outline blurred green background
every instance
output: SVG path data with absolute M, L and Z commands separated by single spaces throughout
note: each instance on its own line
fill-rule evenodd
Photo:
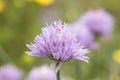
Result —
M 120 0 L 55 0 L 52 2 L 47 4 L 34 1 L 22 0 L 0 0 L 0 66 L 4 65 L 5 64 L 12 63 L 14 64 L 20 68 L 25 72 L 25 77 L 24 75 L 25 78 L 27 74 L 32 68 L 32 67 L 41 65 L 46 63 L 50 64 L 52 61 L 41 58 L 27 56 L 24 52 L 28 50 L 25 44 L 32 42 L 34 37 L 41 32 L 41 28 L 45 26 L 45 23 L 49 23 L 55 20 L 61 19 L 63 21 L 67 23 L 72 23 L 77 20 L 79 19 L 79 17 L 89 9 L 93 8 L 94 9 L 104 8 L 106 10 L 115 18 L 115 26 L 112 36 L 111 40 L 107 41 L 108 42 L 100 41 L 101 46 L 98 50 L 94 51 L 93 51 L 88 55 L 90 59 L 88 64 L 84 62 L 75 60 L 71 60 L 70 62 L 63 63 L 62 67 L 61 68 L 61 73 L 63 77 L 68 77 L 73 78 L 70 80 L 120 80 L 120 62 L 116 62 L 113 58 L 113 54 L 116 50 L 120 50 L 120 21 Z M 119 60 L 120 59 L 120 55 L 118 55 Z

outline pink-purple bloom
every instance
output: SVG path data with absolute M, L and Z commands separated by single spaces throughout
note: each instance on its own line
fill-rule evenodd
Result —
M 26 53 L 29 54 L 27 55 L 42 57 L 52 59 L 58 61 L 68 61 L 72 59 L 73 58 L 85 61 L 87 61 L 88 57 L 85 55 L 88 53 L 88 49 L 83 49 L 83 45 L 77 41 L 76 37 L 76 33 L 74 33 L 68 24 L 63 23 L 60 21 L 55 21 L 50 25 L 48 25 L 44 28 L 42 28 L 42 33 L 36 36 L 34 40 L 34 43 L 33 43 L 29 45 L 27 43 L 27 47 L 32 51 Z
M 15 67 L 15 66 L 8 64 L 9 65 L 5 65 L 1 67 L 0 68 L 0 80 L 21 80 L 22 78 L 22 71 Z
M 84 14 L 83 15 L 80 19 L 80 21 L 84 24 L 90 29 L 92 33 L 96 35 L 96 34 L 104 37 L 105 38 L 109 38 L 111 34 L 114 24 L 114 20 L 112 16 L 106 11 L 103 9 L 99 9 L 97 10 L 90 10 L 88 11 Z
M 77 33 L 77 36 L 76 37 L 79 43 L 80 42 L 83 46 L 84 44 L 85 48 L 96 49 L 98 48 L 98 43 L 94 41 L 94 36 L 86 26 L 79 21 L 78 21 L 74 23 L 73 23 L 71 28 Z
M 31 70 L 26 80 L 57 80 L 57 77 L 55 71 L 53 69 L 46 65 L 44 65 L 40 67 L 36 67 Z

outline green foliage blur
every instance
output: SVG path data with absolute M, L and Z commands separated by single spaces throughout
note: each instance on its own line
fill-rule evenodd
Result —
M 81 15 L 89 9 L 93 8 L 94 9 L 104 8 L 106 10 L 115 18 L 115 27 L 113 32 L 112 37 L 109 41 L 105 42 L 104 41 L 100 41 L 101 45 L 100 49 L 95 51 L 91 51 L 89 55 L 89 63 L 81 62 L 83 61 L 72 60 L 69 62 L 64 62 L 61 68 L 61 73 L 63 77 L 69 77 L 73 79 L 71 80 L 120 80 L 120 64 L 114 61 L 113 59 L 113 55 L 114 51 L 120 49 L 120 21 L 120 0 L 55 0 L 53 4 L 46 6 L 33 2 L 29 2 L 26 0 L 3 0 L 4 2 L 4 6 L 2 11 L 0 7 L 0 66 L 4 65 L 5 64 L 11 63 L 22 69 L 26 75 L 23 77 L 27 77 L 26 76 L 33 67 L 42 65 L 43 64 L 49 64 L 53 62 L 51 60 L 35 57 L 30 57 L 24 52 L 28 50 L 25 44 L 32 42 L 34 37 L 41 32 L 41 28 L 45 26 L 45 23 L 49 23 L 55 20 L 61 19 L 63 21 L 67 23 L 72 23 L 77 20 L 78 20 Z M 1 4 L 0 2 L 0 6 L 1 8 Z

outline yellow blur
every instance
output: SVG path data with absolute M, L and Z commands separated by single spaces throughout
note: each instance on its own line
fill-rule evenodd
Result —
M 120 64 L 120 50 L 116 50 L 113 54 L 113 57 L 114 61 Z
M 33 57 L 26 55 L 25 53 L 22 57 L 23 62 L 28 63 L 26 64 L 31 64 L 33 60 Z
M 54 1 L 55 0 L 27 0 L 30 2 L 35 2 L 39 4 L 44 6 L 48 6 L 52 4 Z
M 3 0 L 0 0 L 0 12 L 2 12 L 4 8 L 5 4 Z

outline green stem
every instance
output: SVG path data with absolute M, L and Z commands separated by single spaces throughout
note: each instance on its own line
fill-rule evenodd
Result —
M 58 70 L 57 75 L 57 80 L 60 80 L 60 70 Z
M 61 62 L 60 61 L 56 61 L 51 64 L 51 68 L 53 68 L 55 70 L 57 78 L 57 80 L 60 80 L 60 72 Z

